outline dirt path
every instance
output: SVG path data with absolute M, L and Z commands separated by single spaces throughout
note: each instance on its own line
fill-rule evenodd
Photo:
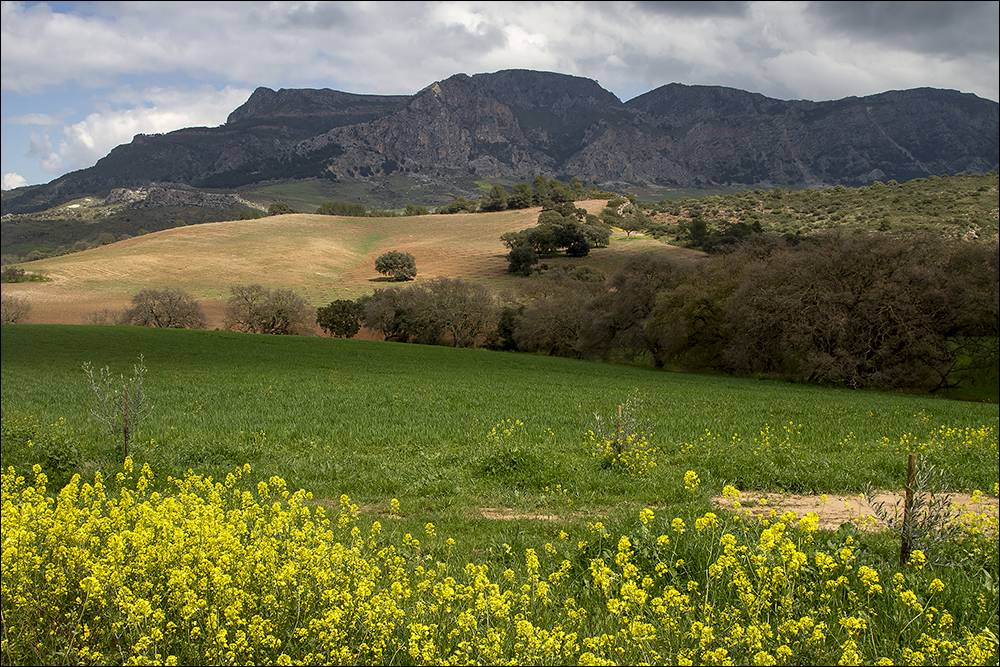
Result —
M 777 518 L 785 512 L 793 511 L 799 519 L 814 511 L 819 518 L 819 528 L 825 530 L 837 530 L 842 524 L 850 522 L 859 528 L 872 530 L 884 527 L 883 523 L 877 519 L 871 507 L 863 496 L 741 493 L 739 500 L 742 512 L 748 512 L 755 517 L 769 516 L 773 510 Z M 970 494 L 950 494 L 954 515 L 959 516 L 970 511 L 998 517 L 998 498 L 984 496 L 976 503 Z M 479 509 L 482 518 L 505 521 L 523 520 L 558 521 L 565 519 L 560 515 L 495 507 L 484 507 Z M 875 497 L 875 503 L 882 502 L 887 510 L 897 504 L 902 509 L 902 496 L 898 494 L 881 494 Z M 716 506 L 730 510 L 735 509 L 732 500 L 717 496 L 713 501 Z
M 793 511 L 800 518 L 812 511 L 819 516 L 819 528 L 826 530 L 837 530 L 843 523 L 851 522 L 860 528 L 873 529 L 884 527 L 883 523 L 876 518 L 872 508 L 863 496 L 774 494 L 742 493 L 738 499 L 744 511 L 750 511 L 754 517 L 768 515 L 773 509 L 778 517 L 786 511 Z M 970 494 L 949 494 L 953 505 L 953 513 L 957 516 L 972 511 L 998 517 L 998 498 L 985 496 L 976 504 Z M 902 509 L 903 499 L 900 494 L 879 494 L 875 499 L 875 503 L 883 503 L 887 510 L 897 506 Z M 717 506 L 733 510 L 733 501 L 718 496 L 712 500 Z

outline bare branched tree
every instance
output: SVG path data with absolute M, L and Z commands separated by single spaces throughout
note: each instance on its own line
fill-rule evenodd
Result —
M 25 298 L 8 295 L 3 295 L 0 301 L 0 321 L 4 324 L 14 324 L 24 322 L 30 309 L 30 305 Z
M 123 314 L 123 323 L 138 326 L 169 328 L 202 329 L 206 328 L 206 318 L 200 306 L 190 294 L 178 288 L 152 289 L 147 287 L 132 297 L 132 306 Z
M 123 375 L 117 380 L 113 378 L 108 367 L 101 368 L 96 377 L 88 362 L 83 365 L 83 369 L 88 378 L 96 400 L 96 405 L 91 411 L 92 416 L 102 424 L 106 432 L 113 438 L 119 439 L 122 445 L 123 459 L 130 456 L 130 444 L 137 425 L 148 417 L 153 407 L 147 402 L 143 386 L 146 369 L 141 355 L 134 367 L 132 377 L 126 379 Z
M 225 326 L 227 330 L 255 333 L 282 335 L 308 335 L 315 320 L 315 310 L 309 307 L 303 298 L 289 289 L 270 289 L 257 284 L 252 285 L 236 285 L 232 287 L 226 313 Z

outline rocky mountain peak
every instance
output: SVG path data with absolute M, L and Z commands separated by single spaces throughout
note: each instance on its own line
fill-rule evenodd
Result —
M 828 101 L 780 100 L 733 88 L 667 84 L 624 103 L 593 80 L 559 73 L 515 69 L 472 75 L 460 74 L 432 83 L 413 95 L 362 95 L 327 89 L 257 89 L 219 128 L 190 128 L 162 135 L 144 136 L 117 148 L 91 168 L 66 175 L 27 194 L 4 197 L 3 212 L 27 212 L 49 202 L 98 192 L 113 187 L 137 187 L 165 181 L 219 189 L 283 179 L 320 178 L 336 181 L 364 180 L 367 187 L 398 170 L 421 179 L 464 178 L 440 187 L 469 196 L 468 183 L 477 179 L 531 180 L 536 174 L 565 179 L 573 176 L 608 187 L 720 185 L 810 187 L 869 184 L 873 179 L 903 181 L 935 173 L 980 173 L 1000 168 L 1000 122 L 997 103 L 955 91 L 924 88 Z

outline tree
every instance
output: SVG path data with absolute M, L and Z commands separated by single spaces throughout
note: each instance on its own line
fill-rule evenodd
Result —
M 227 330 L 255 333 L 283 335 L 307 335 L 314 315 L 302 297 L 287 289 L 269 289 L 257 284 L 247 286 L 238 285 L 232 286 L 225 319 L 225 326 Z
M 317 309 L 316 323 L 330 335 L 351 338 L 360 331 L 362 310 L 359 304 L 351 300 L 338 299 L 323 307 Z
M 533 247 L 529 245 L 522 245 L 513 248 L 507 257 L 509 263 L 508 272 L 513 273 L 521 273 L 525 275 L 529 275 L 534 265 L 538 263 L 539 256 Z
M 532 199 L 534 204 L 544 206 L 553 204 L 548 178 L 540 174 L 533 179 L 533 194 Z
M 731 334 L 723 355 L 732 371 L 743 374 L 771 374 L 802 381 L 840 384 L 857 388 L 882 387 L 921 387 L 933 389 L 948 385 L 956 368 L 956 340 L 990 329 L 962 325 L 967 280 L 948 273 L 948 249 L 942 241 L 919 234 L 888 237 L 882 234 L 836 232 L 773 248 L 766 255 L 747 255 L 736 287 L 724 305 Z M 987 325 L 996 330 L 995 320 Z
M 621 268 L 610 277 L 605 292 L 589 303 L 583 316 L 577 350 L 589 357 L 632 360 L 651 353 L 656 364 L 660 364 L 655 341 L 647 333 L 647 321 L 655 305 L 658 292 L 676 287 L 683 274 L 675 259 L 655 250 L 630 255 Z
M 100 370 L 96 379 L 88 361 L 82 367 L 87 376 L 97 404 L 91 411 L 92 416 L 100 422 L 108 434 L 113 438 L 121 437 L 123 459 L 130 457 L 130 442 L 138 424 L 149 416 L 153 406 L 147 402 L 144 391 L 144 376 L 146 371 L 143 356 L 140 355 L 132 377 L 126 380 L 122 374 L 118 382 L 114 380 L 107 366 Z
M 145 288 L 132 297 L 132 306 L 122 315 L 122 323 L 137 326 L 168 328 L 201 329 L 206 328 L 206 318 L 201 308 L 191 295 L 178 288 L 168 288 L 160 290 Z
M 583 322 L 584 305 L 602 289 L 599 283 L 578 281 L 563 271 L 555 271 L 526 286 L 530 291 L 524 312 L 518 320 L 513 336 L 519 350 L 545 353 L 554 356 L 573 356 Z
M 626 232 L 628 238 L 632 232 L 637 232 L 646 229 L 650 223 L 650 219 L 640 211 L 636 210 L 628 215 L 622 216 L 618 224 L 621 229 Z
M 331 215 L 353 217 L 364 217 L 368 214 L 364 205 L 360 203 L 350 203 L 339 201 L 326 201 L 317 209 L 316 213 L 322 215 Z
M 451 334 L 452 342 L 455 347 L 473 348 L 490 333 L 495 331 L 499 318 L 499 308 L 489 288 L 484 285 L 459 279 L 437 278 L 428 282 L 425 287 L 433 297 L 434 316 L 441 324 L 446 332 Z
M 499 237 L 502 243 L 510 250 L 512 250 L 520 246 L 529 244 L 525 236 L 524 238 L 521 232 L 515 232 L 505 232 Z
M 275 216 L 295 213 L 296 211 L 290 207 L 287 203 L 278 201 L 272 204 L 268 209 L 268 216 Z
M 502 185 L 497 184 L 493 186 L 489 194 L 484 196 L 480 204 L 480 210 L 484 212 L 494 212 L 506 210 L 508 205 L 508 194 Z
M 598 216 L 589 215 L 587 224 L 582 225 L 582 231 L 589 243 L 591 247 L 605 247 L 610 243 L 611 229 L 599 221 Z
M 531 187 L 527 182 L 519 182 L 513 186 L 512 191 L 508 199 L 507 204 L 508 209 L 523 209 L 532 207 L 533 197 Z
M 377 258 L 375 267 L 378 272 L 386 276 L 390 276 L 396 281 L 403 281 L 411 279 L 415 277 L 417 272 L 414 255 L 393 250 L 383 254 Z
M 0 320 L 4 324 L 13 324 L 20 323 L 24 321 L 31 307 L 25 298 L 4 294 L 0 300 Z

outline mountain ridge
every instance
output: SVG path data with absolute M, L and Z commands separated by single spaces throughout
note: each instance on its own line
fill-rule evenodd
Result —
M 90 167 L 3 198 L 3 213 L 27 212 L 113 188 L 175 183 L 202 188 L 230 189 L 286 179 L 319 178 L 341 183 L 381 181 L 403 173 L 417 185 L 442 182 L 457 194 L 476 195 L 470 182 L 483 179 L 515 182 L 541 175 L 566 180 L 574 176 L 607 188 L 666 186 L 821 187 L 964 172 L 981 173 L 1000 168 L 1000 115 L 997 103 L 953 90 L 919 88 L 830 101 L 780 100 L 733 88 L 669 83 L 624 102 L 591 79 L 552 72 L 504 70 L 492 73 L 458 74 L 432 83 L 411 95 L 365 95 L 326 89 L 258 89 L 216 128 L 187 128 L 160 135 L 137 135 Z

